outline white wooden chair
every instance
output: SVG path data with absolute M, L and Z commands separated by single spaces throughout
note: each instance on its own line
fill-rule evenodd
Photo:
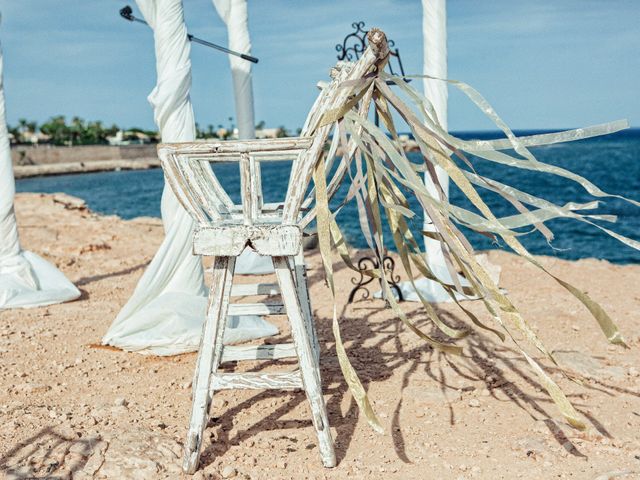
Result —
M 305 267 L 302 255 L 301 209 L 314 167 L 322 156 L 332 125 L 320 125 L 324 113 L 344 105 L 352 93 L 353 87 L 340 85 L 343 81 L 363 78 L 387 58 L 388 49 L 384 33 L 374 28 L 369 34 L 369 47 L 361 59 L 350 68 L 344 68 L 321 93 L 310 113 L 300 138 L 167 144 L 158 145 L 158 151 L 167 180 L 181 203 L 197 222 L 193 240 L 193 254 L 215 256 L 207 317 L 204 324 L 193 384 L 193 404 L 183 466 L 186 473 L 194 473 L 198 465 L 203 436 L 213 392 L 219 389 L 303 389 L 311 406 L 312 422 L 318 436 L 320 453 L 325 467 L 334 467 L 336 461 L 326 408 L 322 393 L 319 366 L 319 348 L 309 299 Z M 250 346 L 223 346 L 223 337 L 227 315 L 271 315 L 286 314 L 290 322 L 293 344 Z M 248 246 L 258 253 L 272 258 L 278 284 L 232 285 L 236 257 Z M 283 204 L 263 203 L 260 169 L 260 162 L 288 159 L 293 161 L 287 194 Z M 255 373 L 217 373 L 220 362 L 240 360 L 275 359 L 297 356 L 300 368 L 293 372 Z M 216 162 L 238 162 L 241 182 L 241 205 L 234 204 L 209 165 Z M 230 304 L 230 297 L 245 295 L 266 295 L 281 293 L 282 304 Z

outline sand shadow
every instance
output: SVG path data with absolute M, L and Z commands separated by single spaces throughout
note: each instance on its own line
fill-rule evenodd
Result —
M 465 379 L 487 390 L 492 401 L 513 403 L 533 419 L 545 426 L 556 443 L 572 455 L 579 457 L 585 456 L 569 438 L 576 432 L 567 424 L 557 420 L 559 413 L 520 353 L 489 333 L 475 331 L 463 342 L 464 354 L 460 357 L 444 354 L 423 343 L 410 347 L 404 346 L 399 334 L 406 329 L 398 319 L 392 318 L 380 321 L 369 321 L 366 316 L 375 315 L 386 308 L 382 300 L 355 302 L 345 308 L 341 316 L 342 333 L 352 363 L 367 391 L 372 384 L 389 380 L 400 368 L 402 372 L 401 392 L 413 383 L 413 378 L 419 375 L 423 380 L 425 375 L 444 393 L 460 392 L 459 380 Z M 311 420 L 285 420 L 281 418 L 306 401 L 304 393 L 267 391 L 259 393 L 235 405 L 230 405 L 212 419 L 209 426 L 215 428 L 215 438 L 202 455 L 203 464 L 207 464 L 230 448 L 265 430 L 310 428 Z M 337 433 L 334 439 L 338 462 L 344 459 L 353 440 L 360 413 L 345 384 L 337 360 L 331 328 L 331 319 L 322 316 L 315 312 L 322 353 L 321 366 L 325 397 L 331 424 Z M 412 463 L 406 451 L 400 419 L 406 401 L 400 391 L 396 404 L 384 408 L 391 415 L 386 427 L 392 439 L 397 458 L 404 463 Z M 289 399 L 274 410 L 246 428 L 234 431 L 233 417 L 257 402 L 287 395 Z M 568 395 L 574 405 L 603 436 L 611 436 L 605 426 L 589 412 L 581 402 L 579 395 Z M 427 333 L 440 341 L 447 341 L 417 310 L 408 316 Z M 455 329 L 469 325 L 447 310 L 436 308 L 440 318 Z M 456 412 L 463 404 L 455 400 L 444 400 L 447 404 L 450 425 L 456 424 Z M 341 409 L 347 394 L 351 399 L 347 411 L 342 415 Z M 266 362 L 253 370 L 267 369 L 276 363 Z M 310 441 L 316 444 L 315 434 L 311 433 Z M 363 308 L 367 310 L 367 315 L 362 315 Z
M 109 278 L 117 277 L 121 276 L 125 276 L 144 268 L 149 265 L 150 261 L 147 261 L 129 268 L 113 272 L 80 278 L 74 284 L 79 287 Z
M 4 456 L 0 457 L 0 472 L 10 478 L 21 479 L 46 478 L 51 480 L 68 478 L 77 472 L 85 468 L 96 444 L 102 440 L 96 437 L 84 438 L 72 437 L 59 432 L 53 427 L 45 427 L 35 434 L 19 443 L 9 450 Z
M 368 299 L 345 306 L 340 316 L 342 334 L 352 364 L 366 391 L 374 384 L 387 381 L 401 371 L 401 386 L 393 406 L 377 409 L 390 413 L 390 418 L 385 426 L 392 439 L 396 455 L 403 463 L 411 463 L 406 447 L 406 442 L 400 425 L 407 398 L 405 390 L 426 378 L 433 382 L 434 390 L 440 390 L 447 409 L 449 424 L 456 425 L 457 410 L 467 406 L 458 400 L 466 387 L 459 387 L 460 381 L 468 381 L 471 390 L 478 388 L 486 390 L 491 401 L 511 403 L 548 429 L 550 436 L 571 455 L 584 456 L 568 438 L 575 432 L 566 423 L 557 420 L 559 412 L 531 371 L 521 353 L 490 333 L 472 327 L 464 316 L 436 306 L 436 311 L 442 320 L 453 328 L 470 328 L 472 332 L 461 344 L 465 352 L 459 357 L 445 354 L 421 342 L 406 342 L 399 334 L 406 335 L 407 328 L 396 317 L 375 319 L 386 307 L 384 301 Z M 201 457 L 202 465 L 208 465 L 232 448 L 266 430 L 280 430 L 310 428 L 310 416 L 299 421 L 282 418 L 307 401 L 304 392 L 260 391 L 239 402 L 214 410 L 205 435 L 212 437 L 212 442 L 206 442 Z M 315 310 L 314 314 L 321 348 L 321 372 L 331 427 L 337 431 L 334 440 L 338 463 L 347 455 L 360 419 L 360 413 L 345 383 L 337 359 L 330 319 Z M 285 397 L 286 401 L 248 426 L 239 428 L 233 420 L 236 416 L 262 402 Z M 432 337 L 442 342 L 448 341 L 425 317 L 418 305 L 406 303 L 402 307 L 412 321 Z M 603 436 L 611 436 L 605 426 L 580 404 L 580 395 L 568 395 L 574 405 Z M 308 271 L 310 283 L 325 282 L 321 267 Z M 283 361 L 265 361 L 249 370 L 255 372 L 282 365 Z M 603 389 L 610 394 L 632 392 L 598 382 L 598 389 Z M 317 448 L 315 433 L 310 429 L 308 448 Z M 286 334 L 277 338 L 277 343 L 292 340 Z M 234 364 L 224 364 L 223 370 L 233 369 Z M 551 374 L 555 368 L 545 367 Z M 345 402 L 349 405 L 343 414 Z

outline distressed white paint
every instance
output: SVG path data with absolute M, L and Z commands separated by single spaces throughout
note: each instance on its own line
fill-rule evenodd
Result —
M 293 343 L 285 343 L 287 344 L 267 345 L 242 345 L 238 346 L 232 345 L 227 345 L 223 347 L 222 358 L 221 362 L 241 361 L 250 360 L 275 360 L 285 358 L 298 357 Z
M 212 391 L 224 389 L 268 389 L 291 390 L 302 389 L 303 387 L 300 371 L 293 372 L 261 373 L 228 373 L 217 375 L 213 378 Z
M 218 226 L 199 228 L 194 236 L 194 252 L 203 255 L 240 255 L 244 248 L 248 245 L 259 254 L 264 256 L 283 255 L 296 255 L 301 249 L 302 233 L 299 227 L 292 225 L 236 225 L 228 226 Z
M 208 314 L 205 322 L 195 375 L 191 421 L 185 446 L 184 471 L 194 473 L 197 468 L 211 397 L 218 388 L 252 388 L 304 389 L 309 401 L 312 421 L 318 437 L 320 456 L 325 467 L 335 466 L 336 461 L 325 402 L 322 394 L 319 359 L 319 346 L 310 303 L 305 267 L 301 252 L 302 235 L 299 223 L 303 200 L 314 166 L 324 158 L 324 145 L 333 126 L 318 126 L 324 113 L 343 104 L 352 92 L 350 88 L 337 88 L 342 81 L 360 79 L 385 58 L 388 50 L 384 33 L 375 29 L 369 33 L 370 46 L 353 68 L 344 69 L 321 94 L 309 116 L 303 132 L 311 138 L 273 140 L 164 144 L 158 147 L 160 159 L 170 184 L 184 207 L 198 224 L 194 237 L 194 251 L 215 256 Z M 293 372 L 216 373 L 220 361 L 283 358 L 291 354 L 291 345 L 260 347 L 222 348 L 226 313 L 287 314 L 300 370 Z M 236 259 L 247 245 L 272 259 L 283 304 L 265 303 L 237 303 L 229 305 Z M 280 158 L 288 156 L 294 160 L 290 182 L 283 208 L 266 216 L 260 193 L 259 160 L 269 152 Z M 241 174 L 241 205 L 228 205 L 227 198 L 208 198 L 216 195 L 218 183 L 214 176 L 200 175 L 204 162 L 238 161 Z M 255 289 L 244 286 L 237 290 L 256 294 L 262 288 L 258 285 Z
M 240 296 L 269 295 L 276 295 L 280 293 L 279 287 L 277 283 L 255 283 L 253 284 L 237 284 L 233 285 L 231 295 L 235 297 Z
M 187 473 L 194 473 L 197 468 L 198 464 L 203 434 L 207 421 L 211 398 L 210 390 L 212 377 L 215 373 L 220 362 L 223 345 L 223 340 L 235 263 L 235 257 L 216 257 L 212 270 L 212 281 L 209 298 L 209 305 L 206 319 L 203 325 L 202 334 L 192 389 L 193 391 L 191 419 L 186 441 L 183 468 Z

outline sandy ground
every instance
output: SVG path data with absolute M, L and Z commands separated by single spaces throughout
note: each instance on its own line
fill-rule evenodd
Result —
M 375 434 L 362 419 L 340 375 L 330 328 L 331 304 L 323 281 L 316 252 L 309 255 L 312 300 L 321 338 L 323 382 L 339 463 L 333 470 L 322 469 L 303 393 L 229 391 L 216 394 L 197 478 L 282 478 L 511 479 L 574 478 L 579 479 L 640 478 L 640 332 L 638 328 L 640 266 L 618 266 L 595 260 L 571 262 L 542 258 L 551 270 L 587 290 L 616 318 L 631 348 L 610 347 L 584 309 L 543 275 L 509 253 L 490 252 L 489 259 L 503 268 L 501 284 L 533 323 L 549 348 L 557 351 L 564 366 L 587 376 L 582 387 L 566 380 L 546 364 L 590 424 L 589 432 L 578 432 L 565 424 L 513 346 L 485 333 L 475 333 L 463 342 L 464 357 L 446 357 L 432 350 L 398 323 L 379 300 L 357 301 L 342 312 L 343 333 L 353 364 L 361 375 L 387 433 Z M 196 355 L 190 354 L 166 359 L 95 347 L 132 290 L 163 236 L 158 219 L 122 220 L 116 217 L 104 217 L 54 202 L 50 195 L 19 194 L 16 207 L 24 246 L 57 264 L 83 292 L 79 301 L 37 309 L 0 312 L 0 472 L 8 478 L 84 478 L 145 479 L 180 478 L 181 449 L 190 411 L 190 382 Z M 350 290 L 351 273 L 342 268 L 337 275 L 342 302 Z M 453 306 L 440 306 L 441 314 L 452 324 L 459 324 L 463 318 Z M 489 322 L 480 304 L 468 301 L 466 306 Z M 420 318 L 415 304 L 402 304 L 416 321 Z M 270 365 L 251 364 L 244 368 L 259 369 Z

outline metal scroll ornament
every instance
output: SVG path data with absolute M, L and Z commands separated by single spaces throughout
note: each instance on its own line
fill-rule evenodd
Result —
M 341 44 L 337 44 L 335 48 L 338 53 L 337 60 L 357 61 L 366 49 L 366 36 L 368 32 L 365 28 L 365 22 L 361 21 L 352 23 L 353 32 L 347 35 Z M 358 262 L 360 279 L 352 278 L 351 281 L 355 286 L 350 293 L 348 302 L 352 303 L 358 293 L 362 291 L 362 298 L 367 300 L 371 295 L 367 286 L 375 279 L 361 273 L 367 270 L 380 269 L 380 256 L 370 257 L 362 257 Z M 390 287 L 397 295 L 399 302 L 404 300 L 401 290 L 398 285 L 400 277 L 394 276 L 395 262 L 391 257 L 385 254 L 381 259 L 385 274 L 385 279 Z M 392 75 L 404 76 L 405 74 L 399 51 L 393 40 L 388 40 L 390 58 L 387 64 L 389 71 Z M 375 124 L 379 125 L 378 114 L 376 110 L 375 115 Z M 385 293 L 383 289 L 382 294 L 385 299 Z M 383 280 L 379 278 L 380 286 Z M 394 71 L 394 62 L 397 66 Z
M 349 294 L 348 303 L 352 303 L 359 291 L 362 291 L 362 299 L 368 299 L 371 295 L 367 286 L 376 278 L 363 274 L 363 272 L 369 270 L 376 270 L 380 268 L 380 262 L 379 257 L 371 257 L 367 256 L 359 259 L 357 265 L 360 272 L 360 279 L 352 278 L 351 281 L 355 286 Z M 394 259 L 387 255 L 382 256 L 382 264 L 385 274 L 385 280 L 391 289 L 394 290 L 399 301 L 404 301 L 402 292 L 398 284 L 400 280 L 399 275 L 394 275 L 395 263 Z M 382 287 L 383 278 L 379 279 L 380 287 Z M 385 299 L 385 291 L 382 289 L 382 294 Z
M 341 44 L 336 45 L 337 56 L 338 60 L 357 61 L 364 52 L 366 47 L 366 36 L 369 30 L 365 30 L 365 22 L 359 21 L 351 24 L 355 31 L 347 35 Z M 390 57 L 388 64 L 388 70 L 392 75 L 404 77 L 405 73 L 398 48 L 395 48 L 395 44 L 393 40 L 388 40 L 388 44 Z
M 369 30 L 365 30 L 365 22 L 360 21 L 352 23 L 352 27 L 355 31 L 347 35 L 341 44 L 337 44 L 335 48 L 338 53 L 337 58 L 341 61 L 357 61 L 364 52 L 366 48 L 366 36 Z M 404 82 L 409 83 L 412 79 L 404 78 L 405 74 L 400 54 L 399 49 L 395 47 L 395 43 L 392 39 L 387 41 L 389 49 L 389 60 L 387 63 L 387 69 L 391 75 L 403 77 Z M 375 125 L 379 127 L 379 116 L 377 108 L 374 113 Z M 393 86 L 393 82 L 390 81 L 386 84 Z

